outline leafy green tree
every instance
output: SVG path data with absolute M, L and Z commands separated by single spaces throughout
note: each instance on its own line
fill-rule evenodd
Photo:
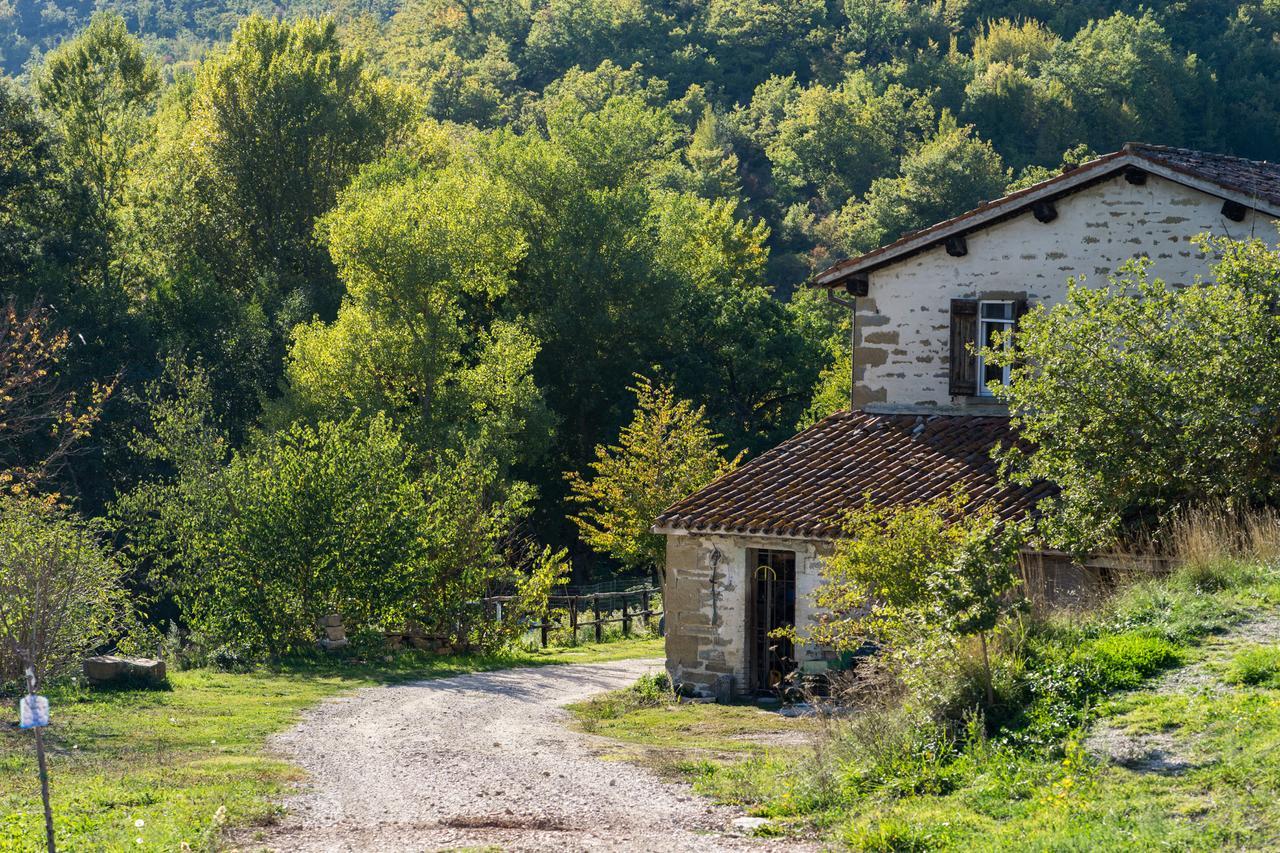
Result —
M 1086 129 L 1085 141 L 1098 150 L 1114 150 L 1129 140 L 1172 140 L 1200 144 L 1211 141 L 1188 120 L 1187 107 L 1196 103 L 1201 113 L 1213 110 L 1203 99 L 1203 71 L 1193 55 L 1179 55 L 1153 14 L 1148 9 L 1138 18 L 1119 11 L 1107 19 L 1090 22 L 1068 42 L 1045 71 L 1050 78 L 1061 81 Z M 1204 121 L 1203 115 L 1195 121 L 1205 130 L 1216 126 L 1216 121 Z
M 40 684 L 78 669 L 82 655 L 111 640 L 124 623 L 126 604 L 122 567 L 102 541 L 99 526 L 65 509 L 33 497 L 0 496 L 0 678 L 6 682 L 21 681 L 25 667 L 31 667 Z
M 1011 365 L 1011 385 L 993 391 L 1010 406 L 1013 423 L 1030 448 L 1007 447 L 1003 461 L 1014 482 L 1052 481 L 1062 489 L 1045 528 L 1060 546 L 1083 552 L 1107 544 L 1133 522 L 1155 523 L 1172 511 L 1203 502 L 1243 507 L 1275 499 L 1280 450 L 1273 414 L 1280 409 L 1280 379 L 1273 368 L 1280 337 L 1274 306 L 1280 298 L 1280 254 L 1260 241 L 1237 243 L 1214 239 L 1203 250 L 1221 256 L 1210 281 L 1180 288 L 1149 277 L 1147 261 L 1133 261 L 1104 286 L 1091 288 L 1074 281 L 1063 304 L 1037 307 L 1022 318 L 1009 353 L 988 352 L 994 363 Z
M 846 23 L 838 38 L 837 44 L 844 54 L 845 68 L 883 65 L 898 60 L 919 60 L 919 53 L 939 44 L 945 44 L 952 33 L 953 22 L 947 20 L 949 10 L 942 4 L 911 3 L 906 0 L 843 0 L 841 5 Z
M 795 74 L 802 79 L 810 77 L 810 57 L 817 47 L 830 39 L 827 4 L 819 0 L 709 0 L 706 7 L 705 32 L 711 40 L 717 80 L 733 98 L 746 98 L 759 82 L 770 76 Z
M 549 419 L 530 371 L 540 345 L 523 324 L 495 320 L 487 307 L 507 292 L 514 269 L 527 247 L 511 213 L 512 201 L 503 186 L 474 173 L 464 157 L 444 154 L 454 161 L 438 168 L 395 157 L 367 169 L 320 225 L 348 294 L 335 322 L 316 321 L 297 327 L 286 370 L 294 411 L 315 418 L 341 418 L 354 411 L 386 413 L 405 426 L 413 442 L 424 451 L 481 442 L 484 454 L 499 460 L 504 470 L 517 461 L 532 462 L 548 439 Z
M 983 655 L 985 692 L 988 706 L 995 704 L 986 636 L 1007 616 L 1019 609 L 1022 601 L 1012 594 L 1018 585 L 1017 556 L 1030 530 L 1024 521 L 1001 521 L 990 505 L 974 507 L 959 488 L 953 493 L 915 504 L 880 507 L 869 500 L 846 517 L 842 536 L 822 568 L 823 582 L 814 593 L 814 602 L 825 614 L 809 635 L 811 641 L 841 649 L 856 649 L 868 641 L 888 645 L 891 661 L 912 654 L 917 637 L 936 631 L 953 640 L 977 635 Z
M 146 133 L 146 119 L 159 85 L 159 73 L 144 53 L 141 42 L 128 32 L 124 19 L 112 13 L 97 13 L 82 33 L 47 54 L 34 79 L 41 107 L 52 116 L 62 138 L 62 164 L 75 172 L 91 194 L 96 227 L 111 246 L 102 258 L 100 286 L 122 286 L 128 261 L 118 245 L 121 214 L 130 173 Z
M 884 173 L 925 138 L 934 121 L 934 110 L 919 94 L 895 85 L 879 93 L 870 77 L 864 74 L 852 74 L 834 89 L 815 84 L 786 105 L 785 114 L 766 149 L 783 199 L 805 202 L 814 194 L 827 210 L 835 209 L 868 189 L 876 176 Z
M 660 580 L 665 580 L 665 547 L 663 537 L 649 531 L 660 511 L 736 467 L 742 455 L 727 461 L 722 454 L 725 448 L 707 422 L 705 409 L 678 398 L 670 385 L 654 385 L 650 379 L 638 376 L 635 386 L 636 408 L 632 422 L 622 428 L 617 445 L 597 446 L 590 479 L 575 471 L 565 475 L 572 489 L 571 500 L 583 508 L 571 519 L 577 524 L 586 543 L 599 552 L 611 556 L 630 570 L 654 570 Z
M 997 61 L 986 66 L 966 87 L 962 112 L 963 117 L 981 129 L 1006 161 L 1017 167 L 1046 162 L 1084 135 L 1081 122 L 1075 111 L 1067 88 L 1057 81 L 1031 76 L 1024 68 Z
M 947 218 L 1002 194 L 1011 177 L 1002 160 L 989 143 L 975 136 L 973 126 L 959 126 L 951 115 L 944 114 L 934 137 L 903 160 L 899 176 L 892 178 L 877 178 L 863 199 L 850 203 L 840 212 L 836 238 L 852 253 L 870 250 L 908 232 Z
M 232 454 L 227 466 L 197 471 L 192 469 L 155 497 L 164 497 L 149 507 L 162 538 L 150 545 L 164 545 L 171 565 L 181 569 L 171 577 L 171 588 L 188 622 L 213 643 L 230 645 L 249 656 L 277 656 L 305 646 L 314 638 L 315 619 L 329 612 L 340 612 L 354 625 L 382 627 L 408 611 L 413 597 L 426 592 L 426 529 L 430 524 L 426 500 L 414 475 L 409 455 L 394 429 L 382 419 L 372 419 L 365 428 L 351 422 L 322 424 L 316 429 L 299 425 Z M 149 508 L 137 503 L 132 511 Z
M 690 173 L 689 188 L 694 194 L 709 200 L 730 200 L 737 204 L 741 193 L 741 185 L 738 175 L 739 161 L 716 116 L 708 104 L 698 123 L 683 156 Z
M 952 520 L 966 516 L 968 497 L 958 492 L 925 502 L 901 506 L 881 506 L 868 501 L 848 515 L 842 526 L 843 535 L 822 568 L 823 582 L 813 594 L 814 604 L 825 613 L 810 635 L 815 643 L 845 650 L 857 649 L 867 641 L 892 642 L 908 626 L 922 620 L 929 597 L 929 579 L 937 566 L 947 565 L 964 533 Z
M 523 53 L 523 62 L 533 82 L 540 88 L 572 68 L 593 69 L 606 60 L 626 68 L 636 62 L 655 67 L 660 57 L 670 56 L 670 48 L 664 49 L 669 26 L 662 4 L 647 3 L 642 0 L 551 0 L 534 10 Z
M 1022 581 L 1018 568 L 1018 555 L 1027 538 L 1027 524 L 1002 523 L 988 508 L 965 520 L 961 539 L 956 545 L 948 563 L 935 569 L 926 582 L 935 617 L 943 630 L 957 637 L 978 636 L 982 659 L 984 687 L 988 707 L 996 705 L 987 636 L 1007 617 L 1024 608 L 1025 600 L 1012 594 Z
M 678 304 L 664 330 L 670 349 L 663 357 L 682 395 L 705 403 L 714 427 L 734 445 L 762 450 L 790 434 L 807 401 L 822 355 L 821 349 L 798 329 L 793 313 L 766 287 L 767 231 L 762 223 L 738 220 L 731 201 L 710 202 L 679 193 L 656 198 L 656 264 L 681 284 Z
M 183 135 L 198 163 L 201 199 L 213 221 L 221 255 L 209 259 L 240 293 L 255 296 L 274 314 L 284 298 L 297 294 L 302 303 L 292 310 L 298 318 L 314 312 L 332 318 L 341 296 L 326 252 L 314 235 L 315 222 L 335 201 L 338 193 L 362 164 L 376 158 L 406 119 L 406 105 L 400 96 L 369 74 L 360 54 L 342 48 L 333 21 L 304 18 L 292 23 L 251 16 L 240 23 L 228 47 L 200 65 L 191 97 L 189 118 Z M 205 246 L 190 246 L 199 255 Z
M 72 190 L 60 167 L 54 135 L 37 113 L 31 100 L 10 80 L 0 80 L 0 288 L 29 302 L 41 292 L 52 290 L 65 278 L 83 248 L 76 235 Z

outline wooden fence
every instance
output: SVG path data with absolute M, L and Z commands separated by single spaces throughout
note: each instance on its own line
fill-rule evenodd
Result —
M 550 630 L 557 627 L 566 627 L 566 622 L 559 618 L 553 618 L 552 611 L 567 610 L 567 626 L 576 640 L 579 629 L 594 628 L 595 642 L 603 642 L 604 625 L 621 622 L 623 636 L 630 636 L 634 619 L 643 618 L 647 623 L 655 614 L 660 615 L 662 610 L 655 610 L 652 605 L 659 592 L 656 587 L 646 586 L 638 589 L 577 595 L 553 595 L 548 598 L 548 610 L 532 627 L 539 632 L 542 647 L 548 646 Z M 513 600 L 514 596 L 492 596 L 481 600 L 487 613 L 491 608 L 501 619 L 501 609 Z M 619 610 L 621 615 L 611 615 Z M 590 615 L 590 620 L 581 618 Z

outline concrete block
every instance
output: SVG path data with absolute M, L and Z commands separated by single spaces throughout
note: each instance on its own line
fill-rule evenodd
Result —
M 165 663 L 161 660 L 108 655 L 87 658 L 83 663 L 83 669 L 86 679 L 94 684 L 101 685 L 117 683 L 140 683 L 146 685 L 160 685 L 166 682 L 167 672 Z

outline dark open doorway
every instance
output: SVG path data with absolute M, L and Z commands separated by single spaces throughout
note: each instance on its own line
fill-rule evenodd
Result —
M 749 552 L 749 562 L 752 572 L 750 621 L 748 627 L 750 691 L 768 691 L 780 689 L 796 667 L 793 643 L 790 639 L 771 637 L 770 633 L 779 628 L 794 626 L 796 595 L 796 555 L 793 551 L 753 549 Z

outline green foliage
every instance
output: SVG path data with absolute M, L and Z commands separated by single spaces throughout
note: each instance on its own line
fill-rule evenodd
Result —
M 177 597 L 193 627 L 211 637 L 236 644 L 249 653 L 278 655 L 310 644 L 317 617 L 339 612 L 350 625 L 382 627 L 411 607 L 412 598 L 426 587 L 427 556 L 421 531 L 428 523 L 423 495 L 413 477 L 399 436 L 384 422 L 375 418 L 366 430 L 349 423 L 291 428 L 245 453 L 238 453 L 205 485 L 179 531 L 188 569 L 177 585 Z
M 549 434 L 548 416 L 530 372 L 540 344 L 522 324 L 498 320 L 485 329 L 489 305 L 510 287 L 512 270 L 526 252 L 523 236 L 513 222 L 510 197 L 501 185 L 471 173 L 464 158 L 447 155 L 451 161 L 439 168 L 396 157 L 365 170 L 320 225 L 347 293 L 335 322 L 316 321 L 296 327 L 286 369 L 289 392 L 287 416 L 342 418 L 353 412 L 382 412 L 403 424 L 411 440 L 422 450 L 450 448 L 493 457 L 503 466 L 535 461 Z
M 391 93 L 368 74 L 359 54 L 342 49 L 333 22 L 304 19 L 292 24 L 254 16 L 241 23 L 228 47 L 199 67 L 186 135 L 204 175 L 202 201 L 238 244 L 234 268 L 226 270 L 248 294 L 261 285 L 254 279 L 264 278 L 272 289 L 265 297 L 277 299 L 303 287 L 306 309 L 330 315 L 338 303 L 326 257 L 316 244 L 312 227 L 359 165 L 374 156 L 402 121 L 401 108 Z
M 725 447 L 707 424 L 705 410 L 679 398 L 669 385 L 655 385 L 647 377 L 638 377 L 632 389 L 637 401 L 633 420 L 621 430 L 617 445 L 597 446 L 590 479 L 575 471 L 566 475 L 572 490 L 571 500 L 584 508 L 573 518 L 589 546 L 612 557 L 630 569 L 655 570 L 661 578 L 665 570 L 665 539 L 649 531 L 654 519 L 665 508 L 737 466 L 741 455 L 727 462 L 722 455 Z
M 1234 684 L 1251 686 L 1280 687 L 1280 647 L 1272 646 L 1259 646 L 1239 651 L 1230 661 L 1225 676 L 1227 681 Z
M 814 593 L 815 604 L 827 614 L 813 630 L 812 639 L 819 644 L 854 650 L 870 639 L 884 642 L 900 641 L 927 624 L 959 637 L 990 631 L 1015 605 L 1008 595 L 1017 583 L 1016 556 L 1026 534 L 1021 525 L 1001 522 L 989 507 L 969 508 L 967 497 L 960 491 L 930 501 L 901 506 L 881 507 L 868 500 L 845 519 L 844 535 L 823 567 L 824 582 Z
M 975 207 L 982 201 L 999 197 L 1010 179 L 1010 173 L 991 144 L 976 137 L 971 126 L 960 127 L 951 115 L 944 113 L 932 138 L 902 160 L 898 178 L 876 178 L 862 200 L 851 202 L 839 214 L 837 238 L 852 252 L 867 251 L 894 239 L 902 234 L 942 220 L 957 212 Z
M 159 86 L 159 75 L 152 61 L 145 55 L 141 42 L 128 33 L 124 20 L 115 14 L 98 13 L 79 36 L 65 42 L 46 55 L 34 82 L 41 108 L 50 115 L 61 137 L 61 157 L 65 168 L 73 172 L 88 190 L 91 200 L 92 220 L 109 245 L 99 273 L 102 288 L 132 285 L 124 280 L 128 266 L 121 247 L 122 211 L 130 175 L 146 137 L 146 118 Z
M 993 514 L 979 509 L 977 521 L 966 521 L 961 540 L 957 543 L 947 570 L 931 574 L 926 583 L 942 628 L 959 636 L 969 636 L 990 631 L 1005 617 L 1017 609 L 1017 600 L 1011 600 L 1010 593 L 1021 583 L 1017 561 L 1019 551 L 1025 543 L 1027 535 L 1025 526 L 1000 522 Z
M 1024 317 L 1008 353 L 986 351 L 993 363 L 1012 364 L 1012 385 L 993 391 L 1009 404 L 1014 424 L 1034 450 L 1005 449 L 1002 460 L 1017 483 L 1048 479 L 1062 488 L 1047 530 L 1063 546 L 1084 550 L 1104 543 L 1129 522 L 1154 519 L 1195 502 L 1220 502 L 1237 509 L 1273 498 L 1277 445 L 1268 413 L 1280 406 L 1280 385 L 1272 368 L 1280 332 L 1273 310 L 1280 278 L 1280 255 L 1257 240 L 1242 245 L 1214 242 L 1204 248 L 1224 254 L 1211 281 L 1179 289 L 1147 275 L 1147 262 L 1135 261 L 1104 287 L 1071 286 L 1064 304 L 1036 308 Z
M 1088 670 L 1098 693 L 1136 687 L 1146 678 L 1181 661 L 1181 656 L 1176 646 L 1164 639 L 1136 634 L 1114 634 L 1100 637 L 1085 643 L 1072 653 L 1072 662 Z
M 66 510 L 36 499 L 7 496 L 0 499 L 0 683 L 21 683 L 24 667 L 32 667 L 39 682 L 58 678 L 79 667 L 80 656 L 109 640 L 121 626 L 126 612 L 122 566 L 102 543 L 98 526 Z

